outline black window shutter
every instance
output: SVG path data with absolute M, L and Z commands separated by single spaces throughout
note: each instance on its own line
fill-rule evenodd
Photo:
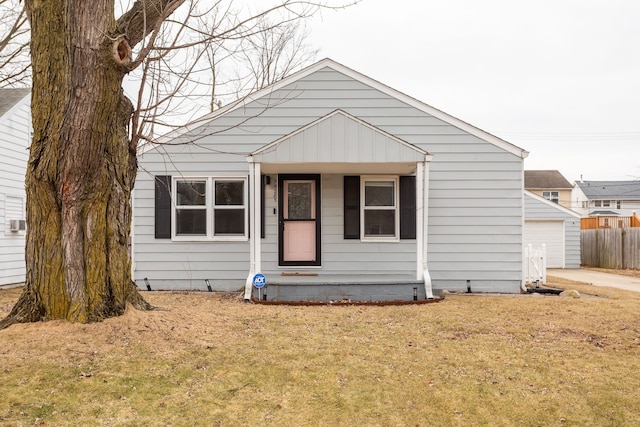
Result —
M 344 239 L 360 239 L 360 176 L 344 176 Z
M 155 238 L 160 239 L 171 239 L 171 176 L 155 176 Z
M 416 239 L 416 180 L 415 176 L 400 176 L 400 239 Z
M 265 196 L 265 189 L 266 185 L 267 177 L 266 175 L 261 175 L 261 186 L 260 190 L 261 204 L 261 238 L 265 238 L 265 222 L 266 212 L 265 201 L 266 203 Z

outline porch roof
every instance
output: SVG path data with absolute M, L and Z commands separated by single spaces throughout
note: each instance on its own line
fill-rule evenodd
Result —
M 357 169 L 359 164 L 392 169 L 415 167 L 416 162 L 430 161 L 431 155 L 420 148 L 361 120 L 341 110 L 337 110 L 316 120 L 300 128 L 295 131 L 264 146 L 249 155 L 248 161 L 266 164 L 276 164 L 281 171 L 288 166 L 292 169 L 299 168 L 300 164 L 305 164 L 305 169 L 310 166 L 327 170 L 330 164 L 339 169 L 344 170 L 344 164 L 350 164 L 349 169 Z

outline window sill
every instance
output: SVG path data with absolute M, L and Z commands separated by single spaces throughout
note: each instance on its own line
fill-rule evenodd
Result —
M 249 240 L 247 236 L 218 236 L 214 237 L 200 236 L 173 236 L 171 241 L 178 242 L 246 242 Z
M 395 237 L 365 237 L 360 239 L 361 242 L 366 243 L 382 243 L 399 242 L 400 240 L 399 238 Z

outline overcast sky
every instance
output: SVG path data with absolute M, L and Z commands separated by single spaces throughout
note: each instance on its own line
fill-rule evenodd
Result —
M 415 98 L 529 151 L 524 169 L 558 169 L 569 180 L 627 180 L 640 178 L 640 0 L 363 0 L 360 4 L 340 12 L 324 12 L 310 22 L 310 44 L 320 48 L 318 59 L 328 57 Z

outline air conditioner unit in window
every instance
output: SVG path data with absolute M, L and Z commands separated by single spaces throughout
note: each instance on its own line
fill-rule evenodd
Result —
M 10 230 L 13 232 L 24 231 L 26 228 L 26 221 L 23 219 L 14 219 L 10 220 Z

